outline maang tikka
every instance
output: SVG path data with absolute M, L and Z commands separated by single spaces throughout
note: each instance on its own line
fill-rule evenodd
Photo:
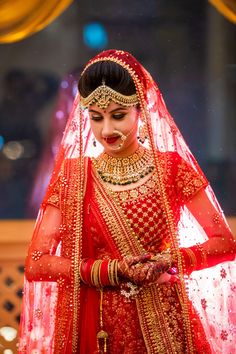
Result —
M 106 109 L 112 100 L 114 103 L 127 107 L 133 106 L 139 103 L 138 97 L 137 94 L 129 95 L 124 95 L 114 90 L 105 84 L 105 81 L 103 80 L 101 85 L 99 86 L 86 97 L 84 97 L 80 96 L 80 102 L 83 108 L 88 108 L 90 105 L 95 104 L 100 108 L 102 109 Z

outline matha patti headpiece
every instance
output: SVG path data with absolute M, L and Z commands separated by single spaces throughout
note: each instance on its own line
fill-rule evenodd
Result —
M 129 106 L 133 106 L 139 103 L 138 98 L 139 97 L 135 94 L 128 96 L 120 93 L 105 85 L 105 82 L 103 81 L 101 86 L 97 87 L 89 96 L 85 97 L 85 98 L 81 96 L 80 99 L 81 106 L 84 108 L 88 108 L 91 105 L 96 103 L 98 107 L 102 109 L 106 109 L 110 103 L 112 101 L 120 105 L 128 107 Z

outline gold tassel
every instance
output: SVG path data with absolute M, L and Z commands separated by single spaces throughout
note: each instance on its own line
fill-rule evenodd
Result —
M 107 344 L 108 334 L 103 328 L 103 318 L 102 313 L 103 307 L 102 309 L 103 303 L 103 290 L 104 289 L 100 288 L 100 329 L 98 333 L 97 334 L 97 343 L 98 353 L 107 353 Z M 100 348 L 100 342 L 102 342 L 103 340 L 103 352 Z

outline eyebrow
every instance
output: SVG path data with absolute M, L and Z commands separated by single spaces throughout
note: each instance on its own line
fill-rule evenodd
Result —
M 113 113 L 117 111 L 123 110 L 127 110 L 127 108 L 125 107 L 121 107 L 117 108 L 107 113 Z M 102 114 L 102 113 L 92 109 L 89 109 L 89 112 L 98 113 L 98 114 Z

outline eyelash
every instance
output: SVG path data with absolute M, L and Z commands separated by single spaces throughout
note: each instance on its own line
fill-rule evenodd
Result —
M 118 119 L 116 120 L 122 119 L 125 115 L 125 113 L 116 113 L 118 114 L 114 114 L 113 117 L 112 115 L 113 119 Z
M 95 121 L 100 121 L 102 118 L 103 117 L 97 116 L 91 116 L 91 119 Z
M 123 119 L 126 113 L 117 113 L 113 115 L 112 118 L 118 120 L 122 119 L 122 117 Z M 91 116 L 91 119 L 95 121 L 99 121 L 102 120 L 102 116 Z

